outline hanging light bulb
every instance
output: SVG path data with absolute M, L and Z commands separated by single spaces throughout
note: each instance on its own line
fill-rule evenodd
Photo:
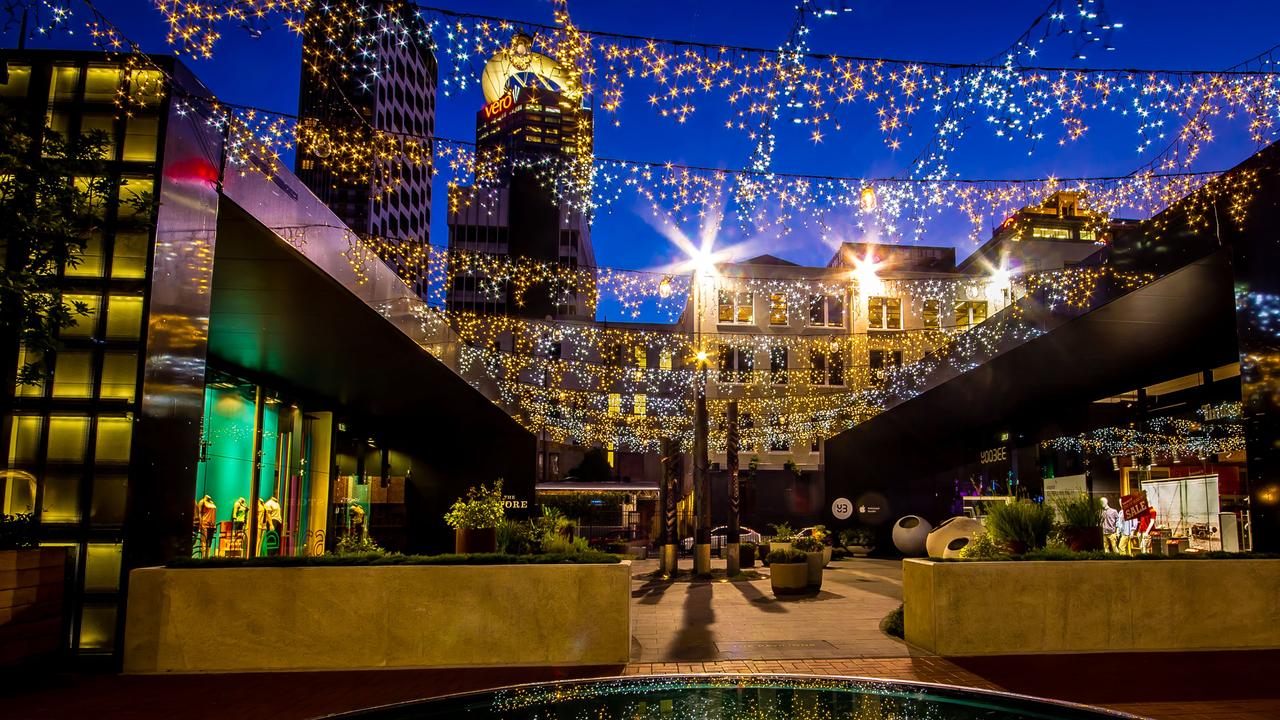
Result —
M 670 276 L 666 276 L 661 281 L 658 287 L 658 294 L 663 299 L 668 299 L 672 294 L 673 289 L 672 286 L 672 281 Z
M 865 212 L 869 212 L 875 210 L 877 206 L 877 198 L 874 188 L 870 186 L 865 186 L 860 193 L 860 203 L 861 209 Z

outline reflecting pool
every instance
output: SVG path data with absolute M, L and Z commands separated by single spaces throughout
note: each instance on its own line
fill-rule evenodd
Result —
M 450 717 L 499 718 L 514 720 L 641 720 L 711 720 L 726 718 L 825 720 L 832 717 L 854 720 L 1081 720 L 1134 717 L 1125 714 L 1012 695 L 924 684 L 851 678 L 757 675 L 697 675 L 693 676 L 649 676 L 534 684 L 371 709 L 343 717 L 385 720 L 403 720 Z

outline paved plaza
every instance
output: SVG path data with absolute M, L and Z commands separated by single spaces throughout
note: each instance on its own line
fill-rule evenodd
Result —
M 906 644 L 879 631 L 880 621 L 902 603 L 901 561 L 869 559 L 834 560 L 825 572 L 822 591 L 815 596 L 778 600 L 771 593 L 767 567 L 755 566 L 762 578 L 749 581 L 693 580 L 686 574 L 676 583 L 650 577 L 658 567 L 656 560 L 636 561 L 632 567 L 632 663 L 680 663 L 739 660 L 901 657 L 913 654 Z M 691 569 L 692 561 L 686 558 L 681 563 L 682 571 Z M 713 560 L 713 569 L 723 570 L 724 560 Z

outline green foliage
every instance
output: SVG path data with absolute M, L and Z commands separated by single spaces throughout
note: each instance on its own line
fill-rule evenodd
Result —
M 820 541 L 813 537 L 801 537 L 793 540 L 793 549 L 803 552 L 821 552 L 824 546 Z
M 754 550 L 758 548 L 758 544 L 750 541 L 743 541 L 739 543 L 740 548 L 750 548 Z
M 986 528 L 994 540 L 1014 548 L 1018 548 L 1022 552 L 1044 548 L 1047 543 L 1054 521 L 1053 509 L 1043 504 L 1023 501 L 1005 504 L 993 504 L 986 518 Z
M 586 539 L 581 537 L 568 538 L 561 535 L 547 534 L 542 537 L 541 546 L 541 551 L 546 554 L 579 554 L 592 552 Z
M 822 544 L 825 545 L 830 544 L 832 539 L 832 534 L 825 525 L 814 525 L 812 529 L 812 537 Z
M 799 550 L 792 549 L 790 550 L 774 550 L 768 553 L 768 561 L 770 565 L 780 563 L 782 564 L 807 562 L 807 557 L 805 553 Z
M 375 553 L 344 555 L 333 554 L 317 556 L 270 556 L 245 559 L 216 557 L 204 558 L 180 558 L 170 562 L 167 567 L 177 569 L 231 567 L 302 567 L 426 565 L 492 565 L 515 564 L 616 564 L 620 560 L 615 554 L 588 552 L 561 554 L 517 555 L 495 553 L 489 554 L 447 554 L 430 556 Z
M 103 131 L 94 131 L 66 141 L 58 133 L 45 129 L 43 143 L 38 149 L 26 121 L 0 107 L 0 259 L 0 328 L 0 353 L 16 352 L 19 343 L 27 349 L 27 361 L 15 370 L 18 384 L 34 384 L 45 380 L 52 369 L 46 359 L 57 348 L 56 333 L 91 314 L 85 302 L 66 303 L 57 278 L 59 267 L 78 267 L 89 236 L 99 229 L 113 187 L 101 161 L 111 141 Z
M 1101 500 L 1093 497 L 1086 493 L 1058 495 L 1052 499 L 1052 505 L 1061 517 L 1061 525 L 1066 528 L 1080 529 L 1100 527 L 1102 522 L 1102 507 Z
M 338 542 L 334 552 L 339 555 L 385 554 L 385 551 L 373 540 L 367 536 L 359 535 L 348 535 L 341 538 Z
M 455 529 L 478 529 L 497 528 L 504 518 L 504 509 L 501 478 L 494 483 L 493 489 L 489 489 L 482 483 L 478 489 L 474 486 L 468 489 L 466 498 L 457 500 L 445 515 L 446 524 Z
M 840 531 L 839 536 L 839 543 L 844 547 L 858 546 L 867 547 L 874 546 L 875 542 L 875 534 L 871 529 L 862 527 L 852 527 Z
M 590 517 L 593 512 L 607 511 L 615 513 L 620 510 L 628 495 L 621 492 L 600 492 L 598 493 L 580 493 L 548 495 L 544 494 L 539 496 L 539 502 L 544 509 L 549 507 L 558 510 L 566 517 L 575 520 L 580 520 Z
M 1005 559 L 1009 556 L 1006 548 L 995 542 L 987 531 L 983 529 L 976 533 L 968 544 L 960 550 L 959 555 L 962 559 L 973 560 L 984 560 Z
M 497 529 L 497 548 L 500 553 L 519 554 L 530 554 L 538 552 L 541 547 L 541 533 L 532 521 L 520 521 L 504 519 Z
M 881 621 L 880 628 L 884 633 L 892 637 L 903 639 L 905 635 L 904 614 L 904 605 L 900 604 L 896 609 L 892 611 Z
M 35 548 L 38 544 L 35 523 L 32 514 L 5 514 L 0 517 L 0 550 L 11 550 Z
M 774 533 L 773 537 L 781 541 L 785 541 L 793 537 L 796 531 L 786 522 L 776 523 L 769 526 L 773 529 Z

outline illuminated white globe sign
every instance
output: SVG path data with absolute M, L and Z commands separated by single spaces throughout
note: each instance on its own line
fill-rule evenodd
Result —
M 831 508 L 832 513 L 835 518 L 839 520 L 845 520 L 851 517 L 854 510 L 853 504 L 848 498 L 840 497 L 833 501 Z
M 512 39 L 510 47 L 499 51 L 487 62 L 482 73 L 481 83 L 486 102 L 493 103 L 510 91 L 517 92 L 524 88 L 540 88 L 559 92 L 570 98 L 579 98 L 582 93 L 580 88 L 557 61 L 545 55 L 531 50 L 532 38 L 518 32 Z

